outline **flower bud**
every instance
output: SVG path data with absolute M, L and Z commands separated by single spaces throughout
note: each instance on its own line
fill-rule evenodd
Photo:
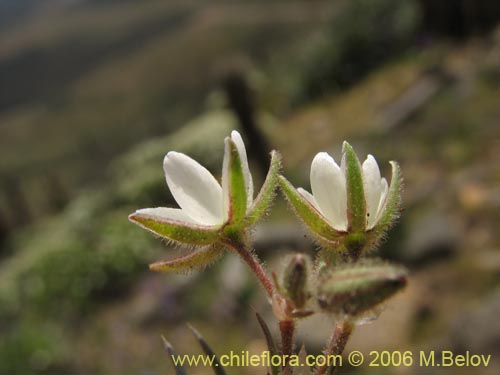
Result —
M 308 272 L 308 258 L 303 254 L 294 254 L 288 263 L 284 271 L 282 284 L 284 295 L 293 305 L 295 309 L 302 309 L 305 305 L 309 296 L 307 288 Z
M 318 287 L 317 296 L 318 303 L 321 308 L 326 311 L 341 315 L 355 316 L 373 308 L 387 299 L 405 286 L 407 281 L 407 273 L 404 268 L 395 266 L 389 264 L 369 265 L 360 264 L 358 265 L 349 265 L 349 268 L 338 269 L 320 278 Z

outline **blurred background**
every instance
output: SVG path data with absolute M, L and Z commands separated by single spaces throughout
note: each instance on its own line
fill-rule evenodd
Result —
M 378 321 L 358 328 L 347 350 L 449 350 L 493 355 L 489 368 L 373 368 L 343 369 L 350 374 L 499 374 L 500 363 L 500 241 L 494 236 L 500 229 L 500 63 L 500 2 L 493 0 L 278 0 L 0 0 L 0 374 L 18 375 L 119 374 L 172 374 L 172 367 L 161 346 L 160 334 L 165 334 L 180 353 L 201 353 L 185 322 L 197 327 L 218 353 L 266 350 L 254 316 L 258 310 L 274 329 L 276 325 L 262 291 L 232 253 L 207 270 L 183 275 L 151 273 L 147 264 L 179 253 L 128 222 L 127 215 L 138 208 L 175 205 L 163 177 L 162 158 L 170 150 L 185 152 L 220 176 L 224 137 L 238 128 L 247 142 L 255 184 L 261 186 L 270 148 L 282 151 L 285 173 L 296 186 L 308 187 L 310 162 L 317 151 L 328 151 L 338 160 L 343 139 L 350 140 L 361 159 L 372 152 L 388 177 L 388 160 L 399 160 L 405 177 L 404 214 L 379 252 L 384 258 L 405 264 L 412 271 L 407 289 L 388 302 Z M 283 253 L 293 251 L 314 253 L 315 247 L 278 194 L 271 216 L 254 234 L 256 251 L 270 269 L 279 270 Z M 320 352 L 332 323 L 326 318 L 303 321 L 298 338 L 312 354 Z M 263 368 L 232 368 L 231 374 L 264 374 Z M 195 367 L 189 374 L 206 374 L 209 370 Z

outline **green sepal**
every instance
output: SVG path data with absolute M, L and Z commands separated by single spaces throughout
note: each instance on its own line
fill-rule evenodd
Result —
M 235 224 L 237 225 L 243 221 L 246 216 L 247 202 L 247 190 L 246 188 L 242 162 L 236 145 L 231 138 L 227 137 L 226 139 L 227 155 L 223 160 L 229 164 L 223 168 L 227 170 L 228 175 L 227 177 L 228 181 L 229 203 L 229 224 Z
M 261 219 L 266 214 L 267 210 L 270 206 L 273 199 L 278 180 L 278 174 L 281 168 L 281 157 L 279 153 L 273 150 L 271 153 L 271 160 L 269 170 L 263 185 L 260 191 L 249 210 L 248 215 L 248 224 L 253 225 Z
M 352 147 L 347 142 L 343 142 L 343 155 L 345 162 L 345 171 L 347 195 L 347 208 L 348 228 L 349 232 L 364 232 L 366 228 L 366 204 L 363 181 L 361 165 L 357 156 Z
M 400 215 L 402 180 L 399 163 L 392 161 L 390 163 L 392 167 L 392 174 L 390 186 L 387 195 L 387 201 L 384 209 L 376 225 L 372 230 L 378 235 L 383 234 L 394 222 Z
M 166 272 L 171 271 L 175 271 L 179 272 L 188 271 L 194 268 L 201 268 L 209 265 L 223 255 L 224 249 L 219 246 L 207 246 L 206 248 L 194 251 L 187 255 L 164 261 L 155 262 L 149 265 L 149 268 L 154 271 L 162 271 Z
M 321 276 L 318 281 L 317 299 L 320 307 L 326 311 L 341 315 L 354 316 L 370 310 L 390 297 L 405 286 L 407 281 L 407 272 L 404 268 L 388 264 L 362 264 L 350 264 L 345 268 L 337 269 Z
M 323 218 L 322 214 L 305 199 L 293 186 L 286 178 L 280 175 L 278 178 L 281 188 L 285 196 L 297 215 L 319 240 L 328 243 L 335 243 L 340 240 L 345 233 L 336 230 Z
M 345 238 L 343 242 L 343 246 L 346 250 L 352 260 L 357 261 L 361 255 L 368 241 L 368 236 L 364 233 L 357 232 L 353 232 L 348 234 Z
M 182 222 L 152 215 L 134 213 L 129 216 L 129 220 L 152 233 L 164 238 L 183 244 L 200 246 L 207 245 L 217 242 L 220 236 L 220 231 L 221 227 L 217 226 L 205 226 Z
M 211 366 L 213 371 L 215 375 L 227 375 L 224 369 L 217 356 L 213 350 L 200 333 L 191 325 L 187 324 L 188 328 L 191 330 L 201 347 L 204 352 L 208 357 L 212 359 Z

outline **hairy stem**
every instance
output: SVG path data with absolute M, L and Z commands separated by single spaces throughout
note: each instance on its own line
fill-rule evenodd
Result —
M 353 324 L 348 320 L 346 320 L 338 324 L 337 324 L 331 338 L 330 342 L 324 351 L 325 358 L 332 355 L 341 355 L 344 350 L 346 344 L 353 330 Z M 329 369 L 329 374 L 333 374 L 337 367 L 330 367 L 325 365 L 323 366 L 319 366 L 316 370 L 315 375 L 325 375 Z
M 246 246 L 242 242 L 238 241 L 227 241 L 223 244 L 228 247 L 234 251 L 245 261 L 252 271 L 256 276 L 266 291 L 269 297 L 272 297 L 274 292 L 274 287 L 273 283 L 266 273 L 261 263 L 255 254 Z
M 289 364 L 289 360 L 290 356 L 293 352 L 293 341 L 294 337 L 295 324 L 293 320 L 283 320 L 279 322 L 279 326 L 281 334 L 282 356 L 283 354 L 284 361 L 282 374 L 287 375 L 292 374 L 292 369 Z

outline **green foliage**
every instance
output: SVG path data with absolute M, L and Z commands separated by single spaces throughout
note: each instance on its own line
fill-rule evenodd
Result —
M 163 250 L 163 245 L 145 232 L 134 229 L 126 218 L 131 209 L 126 203 L 134 201 L 154 201 L 156 196 L 165 196 L 168 192 L 161 168 L 161 163 L 166 152 L 175 148 L 189 153 L 207 162 L 211 168 L 220 167 L 221 140 L 235 125 L 236 121 L 231 113 L 224 111 L 216 111 L 196 119 L 176 133 L 150 141 L 135 148 L 112 165 L 112 179 L 109 184 L 98 191 L 87 191 L 74 200 L 60 215 L 20 232 L 14 239 L 12 245 L 18 250 L 16 254 L 2 263 L 0 267 L 0 318 L 12 322 L 2 339 L 0 346 L 0 373 L 30 374 L 37 370 L 37 359 L 41 353 L 46 357 L 53 351 L 59 353 L 57 342 L 52 335 L 34 326 L 26 326 L 34 316 L 61 328 L 65 322 L 83 318 L 96 309 L 104 298 L 108 301 L 124 291 L 145 272 L 154 252 Z M 221 254 L 221 249 L 210 249 L 209 259 Z M 56 354 L 51 354 L 47 369 Z M 29 360 L 34 356 L 34 365 Z
M 40 374 L 63 375 L 69 372 L 67 367 L 64 362 L 65 351 L 64 347 L 65 343 L 61 330 L 55 325 L 30 320 L 18 325 L 16 329 L 2 335 L 2 341 L 0 341 L 0 373 L 14 375 L 31 375 Z
M 61 218 L 42 227 L 41 232 L 19 240 L 23 248 L 23 252 L 3 265 L 1 275 L 3 281 L 0 290 L 0 298 L 3 302 L 0 309 L 0 314 L 21 314 L 25 311 L 52 318 L 70 315 L 82 315 L 92 307 L 95 301 L 92 297 L 107 291 L 118 290 L 129 283 L 138 272 L 143 269 L 150 250 L 154 244 L 147 236 L 131 232 L 128 222 L 122 218 L 127 214 L 121 211 L 110 211 L 107 215 L 100 216 L 95 212 L 86 217 L 85 212 L 79 220 L 71 217 L 74 212 L 70 211 Z M 83 208 L 76 203 L 76 207 Z
M 18 324 L 22 324 L 31 314 L 50 320 L 83 316 L 97 305 L 102 297 L 110 298 L 117 291 L 121 291 L 146 270 L 152 252 L 162 246 L 144 232 L 131 230 L 130 224 L 125 218 L 130 209 L 126 207 L 120 208 L 124 201 L 131 200 L 145 190 L 160 188 L 165 192 L 165 180 L 159 173 L 160 178 L 152 184 L 150 180 L 138 178 L 133 180 L 143 182 L 126 191 L 116 191 L 110 188 L 83 194 L 68 207 L 63 214 L 42 223 L 17 235 L 12 245 L 19 250 L 16 255 L 4 261 L 0 269 L 0 317 L 14 319 L 12 333 L 3 337 L 3 343 L 0 349 L 0 358 L 9 357 L 10 361 L 0 360 L 5 367 L 17 359 L 29 367 L 28 358 L 35 353 L 39 345 L 20 330 Z M 121 178 L 125 178 L 127 165 L 133 164 L 135 171 L 148 171 L 150 160 L 159 155 L 159 164 L 169 144 L 187 139 L 193 140 L 193 145 L 184 140 L 184 147 L 196 149 L 198 153 L 206 152 L 208 156 L 213 155 L 209 141 L 204 148 L 196 146 L 202 144 L 200 137 L 185 136 L 187 132 L 194 134 L 195 125 L 184 129 L 177 135 L 156 141 L 156 147 L 134 150 L 114 166 L 115 184 L 119 186 Z M 199 126 L 200 135 L 206 142 L 208 132 L 217 135 L 218 126 L 225 129 L 227 122 L 222 122 L 215 125 Z M 17 356 L 10 356 L 10 351 L 17 346 L 22 344 Z M 154 171 L 157 176 L 158 166 L 155 162 Z M 51 336 L 46 336 L 46 342 L 51 343 Z M 36 347 L 28 346 L 31 341 Z
M 335 13 L 331 22 L 331 26 L 324 39 L 316 48 L 312 57 L 304 68 L 302 91 L 299 95 L 298 101 L 314 98 L 327 92 L 348 87 L 390 58 L 409 47 L 414 40 L 419 21 L 416 0 L 350 0 L 344 2 L 340 10 Z

